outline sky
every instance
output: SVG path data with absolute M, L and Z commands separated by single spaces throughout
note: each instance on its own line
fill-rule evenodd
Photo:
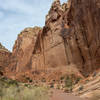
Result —
M 31 27 L 38 26 L 43 27 L 45 23 L 45 16 L 47 15 L 52 3 L 55 0 L 0 0 L 0 41 L 8 50 L 12 51 L 12 48 L 14 44 L 16 39 L 17 39 L 17 35 L 24 29 L 27 27 Z M 62 3 L 68 1 L 66 0 L 60 0 L 61 2 Z

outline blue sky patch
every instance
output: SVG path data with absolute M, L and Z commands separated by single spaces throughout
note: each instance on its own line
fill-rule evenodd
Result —
M 27 27 L 42 26 L 40 27 L 44 26 L 45 22 L 45 16 L 47 15 L 48 11 L 50 8 L 53 1 L 54 0 L 0 0 L 0 41 L 4 46 L 10 50 L 12 50 L 12 48 L 16 39 L 17 39 L 17 35 L 25 28 Z M 61 0 L 61 3 L 64 2 L 68 1 L 66 0 Z

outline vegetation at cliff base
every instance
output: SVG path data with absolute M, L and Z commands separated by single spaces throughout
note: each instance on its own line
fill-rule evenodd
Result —
M 27 85 L 24 83 L 18 83 L 17 81 L 4 78 L 1 78 L 0 81 L 0 100 L 48 100 L 48 92 L 47 94 L 48 90 L 46 87 L 38 87 L 28 84 Z

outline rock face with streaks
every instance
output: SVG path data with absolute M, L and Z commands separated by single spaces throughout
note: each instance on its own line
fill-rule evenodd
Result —
M 66 23 L 69 27 L 68 29 L 64 28 L 62 28 L 62 33 L 65 35 L 63 35 L 65 43 L 68 64 L 72 64 L 70 63 L 76 64 L 76 65 L 80 70 L 83 74 L 89 73 L 95 70 L 96 69 L 100 68 L 100 22 L 99 18 L 100 14 L 100 1 L 98 0 L 69 0 L 69 4 L 70 6 L 69 8 L 63 17 L 63 26 L 66 26 Z
M 26 76 L 31 78 L 34 80 L 39 80 L 44 79 L 48 80 L 52 79 L 53 80 L 58 79 L 63 75 L 67 74 L 67 70 L 69 70 L 69 67 L 72 67 L 72 70 L 76 70 L 73 68 L 75 68 L 85 76 L 87 76 L 87 75 L 95 70 L 100 68 L 100 22 L 99 18 L 100 14 L 100 1 L 98 0 L 69 0 L 68 3 L 65 3 L 61 5 L 59 0 L 55 0 L 52 5 L 50 10 L 47 15 L 46 18 L 45 26 L 42 28 L 37 27 L 33 28 L 27 28 L 19 34 L 14 46 L 11 59 L 10 58 L 10 63 L 7 70 L 11 70 L 8 72 L 14 73 L 13 75 L 19 79 L 22 79 L 18 77 L 25 77 Z
M 39 27 L 35 27 L 33 28 L 27 28 L 22 31 L 18 36 L 18 39 L 17 39 L 13 48 L 12 58 L 11 59 L 11 63 L 9 67 L 10 67 L 11 71 L 17 72 L 19 73 L 30 69 L 31 68 L 30 64 L 31 65 L 30 61 L 32 57 L 32 53 L 34 49 L 34 46 L 36 42 L 38 32 L 42 29 Z
M 46 15 L 46 20 L 45 25 L 42 29 L 40 28 L 30 28 L 26 29 L 19 34 L 14 46 L 11 61 L 9 62 L 11 62 L 7 70 L 10 68 L 10 72 L 13 73 L 14 73 L 15 77 L 26 76 L 30 77 L 33 79 L 35 78 L 40 80 L 45 77 L 47 77 L 53 80 L 53 77 L 55 80 L 55 77 L 52 76 L 56 76 L 57 72 L 58 74 L 57 78 L 58 77 L 60 72 L 62 76 L 61 68 L 64 69 L 66 69 L 66 56 L 64 44 L 63 37 L 62 39 L 60 32 L 61 34 L 62 26 L 62 20 L 63 10 L 61 5 L 59 1 L 59 0 L 55 1 L 54 2 L 50 10 L 47 16 Z M 8 76 L 10 75 L 8 74 L 7 74 Z
M 11 52 L 9 52 L 0 42 L 0 75 L 3 75 L 4 69 L 8 66 L 10 62 L 9 63 L 9 59 L 11 56 Z
M 46 17 L 45 27 L 44 25 L 43 29 L 39 35 L 38 36 L 33 54 L 32 60 L 33 64 L 32 66 L 37 68 L 42 70 L 48 70 L 50 68 L 54 68 L 66 66 L 66 58 L 64 44 L 62 37 L 60 35 L 62 27 L 62 15 L 63 13 L 59 0 L 58 0 L 53 3 L 51 8 L 47 16 Z M 35 69 L 34 67 L 33 69 Z

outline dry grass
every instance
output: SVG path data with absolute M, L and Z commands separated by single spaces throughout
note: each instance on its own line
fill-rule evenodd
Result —
M 48 93 L 47 95 L 48 89 L 44 87 L 34 87 L 36 86 L 26 84 L 18 83 L 15 81 L 13 81 L 9 80 L 11 81 L 7 80 L 6 81 L 4 80 L 0 80 L 0 100 L 48 100 Z

